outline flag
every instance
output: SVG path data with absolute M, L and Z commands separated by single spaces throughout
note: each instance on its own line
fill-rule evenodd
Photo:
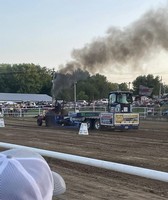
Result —
M 147 86 L 140 85 L 139 88 L 139 95 L 146 96 L 150 96 L 153 90 L 153 88 L 145 87 Z

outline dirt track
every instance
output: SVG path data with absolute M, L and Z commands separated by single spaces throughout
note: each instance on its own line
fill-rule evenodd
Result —
M 21 120 L 12 118 L 10 119 L 5 119 L 5 128 L 0 128 L 0 141 L 45 149 L 65 153 L 83 156 L 93 158 L 125 164 L 153 169 L 168 172 L 168 122 L 141 122 L 140 130 L 123 132 L 101 131 L 98 132 L 90 131 L 88 136 L 82 136 L 78 135 L 78 130 L 70 129 L 64 129 L 48 128 L 44 126 L 38 127 L 35 119 L 27 119 Z M 144 178 L 112 171 L 78 164 L 49 158 L 46 158 L 51 168 L 59 173 L 64 177 L 67 187 L 66 193 L 55 199 L 64 200 L 120 200 L 124 199 L 133 200 L 164 200 L 168 198 L 168 183 Z

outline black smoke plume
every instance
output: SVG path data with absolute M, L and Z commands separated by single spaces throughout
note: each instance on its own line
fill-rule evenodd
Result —
M 161 8 L 157 10 L 152 10 L 143 15 L 140 19 L 129 26 L 123 29 L 121 29 L 114 27 L 109 28 L 107 32 L 107 36 L 102 38 L 97 39 L 91 43 L 86 45 L 83 49 L 77 49 L 73 50 L 72 55 L 75 60 L 82 66 L 82 69 L 87 70 L 92 73 L 101 72 L 103 68 L 107 70 L 110 68 L 114 68 L 120 66 L 130 65 L 133 69 L 141 67 L 137 64 L 147 60 L 145 59 L 150 59 L 153 54 L 163 49 L 167 51 L 168 49 L 168 12 L 167 8 Z
M 89 78 L 89 72 L 85 71 L 83 71 L 80 69 L 76 69 L 73 71 L 72 69 L 68 68 L 70 70 L 65 72 L 61 70 L 60 72 L 55 73 L 53 79 L 54 77 L 53 81 L 52 96 L 55 98 L 53 99 L 57 99 L 57 96 L 62 89 L 67 89 L 71 87 L 72 85 L 80 80 L 83 80 L 87 78 L 88 76 Z
M 138 20 L 127 27 L 122 29 L 115 27 L 111 27 L 109 28 L 105 37 L 100 37 L 96 39 L 90 43 L 85 45 L 82 49 L 74 49 L 72 52 L 72 58 L 75 59 L 71 62 L 66 64 L 58 73 L 68 74 L 67 81 L 69 78 L 70 73 L 73 77 L 76 70 L 79 69 L 82 71 L 87 71 L 92 74 L 97 73 L 101 73 L 110 69 L 110 71 L 120 70 L 122 71 L 125 66 L 129 66 L 132 70 L 136 70 L 141 71 L 142 63 L 146 63 L 146 60 L 150 59 L 162 50 L 168 51 L 168 9 L 163 7 L 156 10 L 151 10 L 145 14 Z M 55 85 L 55 89 L 57 89 L 59 85 Z M 62 79 L 61 80 L 66 80 Z

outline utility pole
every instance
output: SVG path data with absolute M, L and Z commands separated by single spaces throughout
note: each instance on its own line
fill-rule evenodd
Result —
M 131 82 L 127 83 L 129 84 L 129 90 L 130 92 L 130 88 Z
M 161 92 L 162 82 L 162 78 L 161 76 L 159 87 L 159 98 L 161 98 Z
M 165 85 L 166 85 L 164 81 L 163 86 L 163 94 L 165 94 Z
M 74 82 L 74 112 L 76 112 L 76 88 L 77 82 Z
M 55 72 L 54 68 L 53 67 L 52 76 L 52 104 L 54 104 L 55 98 L 54 92 L 55 88 L 54 81 L 56 73 Z

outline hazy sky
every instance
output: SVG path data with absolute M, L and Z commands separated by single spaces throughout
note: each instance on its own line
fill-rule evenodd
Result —
M 151 9 L 156 9 L 159 7 L 163 7 L 168 5 L 168 0 L 26 0 L 0 0 L 0 25 L 1 29 L 0 36 L 0 63 L 8 63 L 12 64 L 17 63 L 31 63 L 38 64 L 43 67 L 58 69 L 58 66 L 62 64 L 64 65 L 72 59 L 71 55 L 72 49 L 79 49 L 90 43 L 96 38 L 105 36 L 109 27 L 114 26 L 120 28 L 124 28 L 130 25 Z M 103 75 L 107 76 L 108 80 L 114 82 L 129 82 L 135 79 L 136 76 L 143 74 L 143 75 L 152 74 L 162 76 L 163 82 L 168 83 L 168 53 L 164 51 L 156 55 L 148 62 L 143 64 L 143 70 L 135 71 L 126 68 L 118 71 L 115 73 L 111 71 L 102 72 Z

